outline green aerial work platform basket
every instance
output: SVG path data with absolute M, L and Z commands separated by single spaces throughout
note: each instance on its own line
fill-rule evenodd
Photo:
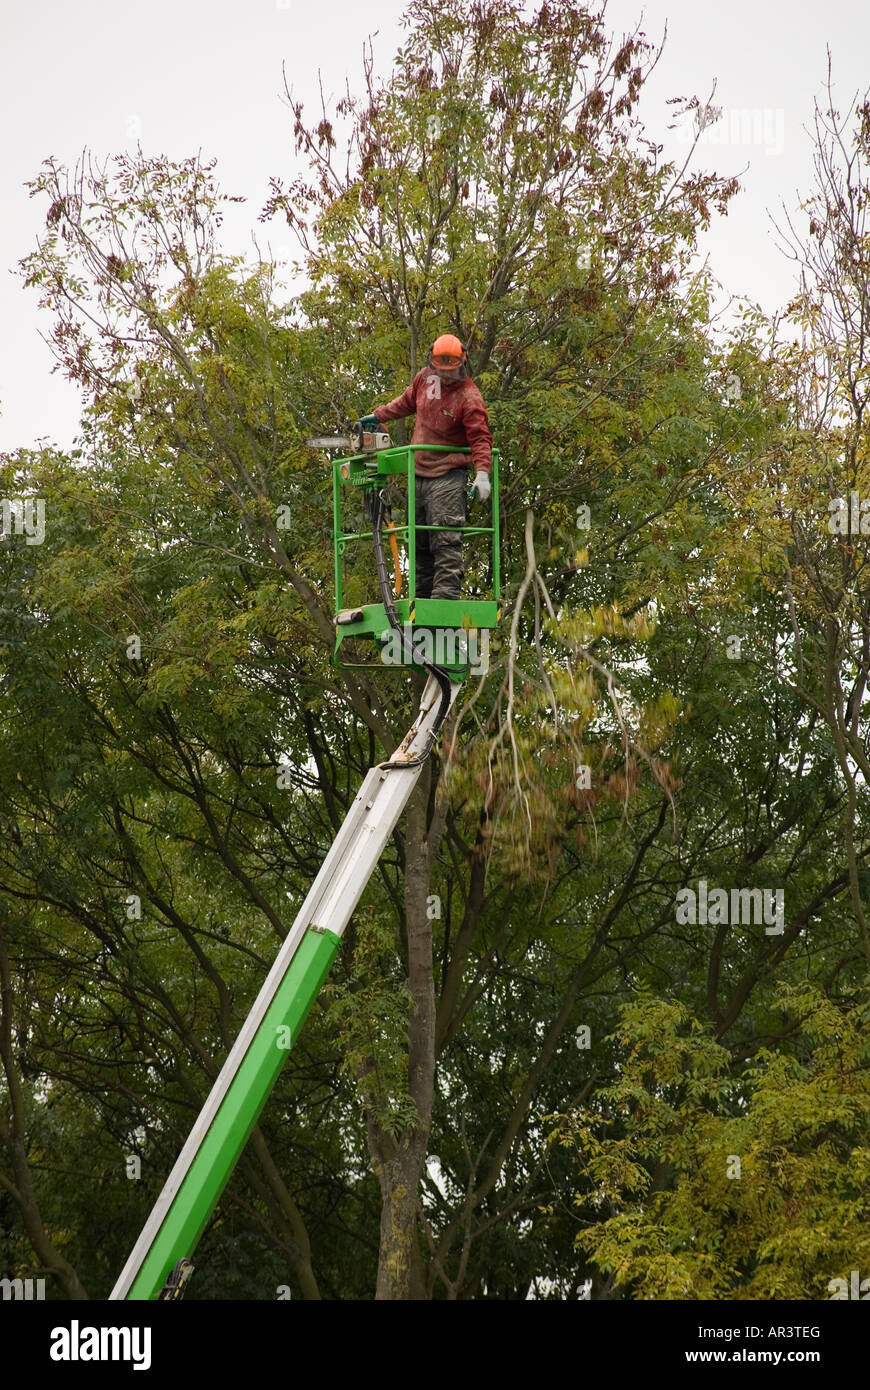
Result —
M 484 536 L 490 539 L 485 562 L 478 557 L 471 566 L 473 594 L 455 600 L 416 597 L 416 533 L 446 528 L 416 525 L 414 453 L 471 453 L 468 447 L 410 444 L 336 458 L 333 465 L 335 602 L 336 643 L 334 653 L 335 665 L 347 669 L 390 666 L 407 667 L 424 663 L 413 659 L 408 643 L 419 656 L 441 667 L 457 679 L 486 670 L 489 632 L 500 619 L 498 449 L 492 451 L 491 497 L 492 525 L 451 528 L 464 536 Z M 393 478 L 407 478 L 406 522 L 392 525 L 391 534 L 404 548 L 401 595 L 393 598 L 393 607 L 409 642 L 400 641 L 390 624 L 383 601 L 346 606 L 344 568 L 350 547 L 373 543 L 373 530 L 344 531 L 343 512 L 347 512 L 348 488 L 382 490 Z M 345 644 L 351 639 L 366 639 L 376 647 L 373 660 L 352 659 Z

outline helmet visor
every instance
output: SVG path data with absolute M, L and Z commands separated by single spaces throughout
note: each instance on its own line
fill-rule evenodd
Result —
M 433 353 L 431 357 L 432 365 L 439 368 L 446 369 L 458 368 L 461 365 L 462 359 L 459 355 L 448 353 Z

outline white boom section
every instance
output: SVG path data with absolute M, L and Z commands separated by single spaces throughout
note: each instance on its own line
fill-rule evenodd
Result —
M 419 777 L 423 765 L 407 767 L 406 763 L 425 750 L 442 699 L 439 684 L 430 676 L 424 691 L 417 719 L 386 765 L 371 767 L 323 863 L 285 944 L 293 943 L 291 954 L 309 926 L 327 929 L 341 937 Z M 451 707 L 460 688 L 459 684 L 451 683 Z
M 109 1299 L 125 1299 L 162 1225 L 166 1215 L 269 1008 L 305 933 L 313 927 L 341 936 L 416 785 L 423 765 L 407 767 L 408 761 L 425 751 L 442 702 L 439 684 L 431 675 L 425 687 L 417 719 L 386 765 L 371 767 L 346 817 L 248 1015 Z M 450 701 L 451 707 L 461 686 L 451 682 Z

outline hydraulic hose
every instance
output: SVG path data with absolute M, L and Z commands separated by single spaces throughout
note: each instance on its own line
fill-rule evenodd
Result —
M 441 691 L 441 705 L 426 746 L 422 753 L 415 758 L 400 764 L 384 763 L 379 766 L 402 767 L 415 767 L 424 762 L 428 757 L 449 710 L 451 702 L 451 680 L 447 671 L 421 657 L 409 641 L 399 621 L 392 598 L 382 532 L 383 521 L 387 506 L 384 492 L 371 489 L 366 499 L 372 522 L 375 559 L 381 597 L 389 624 L 399 637 L 404 655 L 409 657 L 409 664 L 421 667 L 436 679 Z
M 388 528 L 390 547 L 394 565 L 394 586 L 393 593 L 396 598 L 401 597 L 402 589 L 402 576 L 400 559 L 394 524 L 393 525 L 391 513 L 387 511 Z

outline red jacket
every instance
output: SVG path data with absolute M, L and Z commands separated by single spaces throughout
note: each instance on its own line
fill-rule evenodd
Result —
M 382 424 L 416 413 L 415 426 L 411 442 L 471 447 L 471 456 L 462 454 L 416 453 L 415 458 L 415 474 L 428 477 L 442 476 L 453 468 L 474 466 L 477 471 L 490 473 L 492 440 L 486 407 L 479 389 L 468 377 L 443 383 L 431 368 L 424 366 L 401 396 L 372 412 Z

